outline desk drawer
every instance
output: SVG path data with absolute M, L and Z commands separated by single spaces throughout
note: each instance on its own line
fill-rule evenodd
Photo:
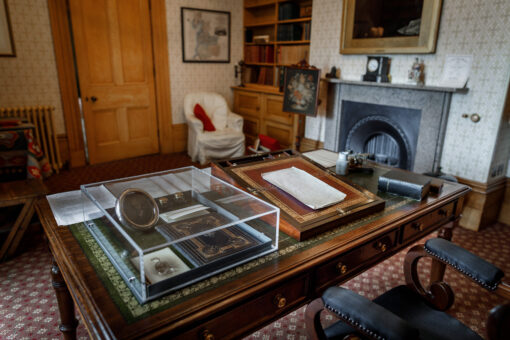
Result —
M 449 218 L 453 216 L 454 208 L 454 202 L 449 204 L 435 210 L 403 226 L 402 239 L 402 243 L 409 239 L 419 234 L 440 223 L 446 222 Z
M 319 291 L 331 285 L 335 284 L 342 278 L 369 261 L 379 256 L 395 247 L 396 243 L 397 231 L 395 230 L 365 244 L 345 254 L 341 255 L 327 263 L 321 266 L 317 270 L 315 280 L 315 287 L 317 291 Z
M 269 321 L 270 317 L 278 315 L 283 316 L 285 313 L 295 309 L 306 297 L 309 284 L 308 276 L 301 276 L 292 279 L 277 288 L 245 302 L 240 305 L 229 310 L 216 317 L 197 326 L 191 330 L 182 334 L 179 334 L 178 339 L 198 339 L 203 340 L 233 338 L 239 338 L 244 330 L 242 327 L 253 327 L 253 322 L 266 319 Z

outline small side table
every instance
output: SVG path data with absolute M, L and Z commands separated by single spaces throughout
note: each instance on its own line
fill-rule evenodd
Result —
M 37 199 L 48 192 L 42 181 L 35 179 L 25 180 L 6 182 L 0 183 L 0 208 L 18 205 L 22 205 L 22 209 L 13 224 L 8 235 L 0 249 L 0 261 L 4 260 L 5 258 L 14 254 L 25 232 L 34 213 L 34 205 Z

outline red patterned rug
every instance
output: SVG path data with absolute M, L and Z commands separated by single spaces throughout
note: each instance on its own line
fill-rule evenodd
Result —
M 13 259 L 0 265 L 0 339 L 49 339 L 62 338 L 58 328 L 59 319 L 58 310 L 50 277 L 50 257 L 44 244 L 40 242 L 36 246 Z M 485 323 L 489 309 L 505 301 L 491 294 L 449 268 L 446 273 L 446 280 L 452 287 L 457 296 L 450 313 L 485 337 Z M 485 258 L 510 274 L 510 226 L 497 224 L 477 233 L 458 228 L 454 232 L 454 242 Z M 396 285 L 403 284 L 402 266 L 405 250 L 346 283 L 345 286 L 369 298 L 373 298 Z M 304 306 L 251 335 L 246 339 L 286 339 L 303 340 L 307 339 L 306 330 L 304 326 Z M 78 328 L 78 339 L 88 339 L 88 334 L 81 323 Z M 425 265 L 420 268 L 421 275 L 429 275 L 429 265 Z M 325 323 L 332 323 L 332 317 L 327 313 L 323 318 Z

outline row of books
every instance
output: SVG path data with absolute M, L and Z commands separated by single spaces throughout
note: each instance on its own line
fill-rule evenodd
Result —
M 305 23 L 304 22 L 303 29 L 303 40 L 310 40 L 311 34 L 311 23 L 309 22 Z
M 282 64 L 286 65 L 295 64 L 304 59 L 308 61 L 309 57 L 310 45 L 290 45 L 288 46 L 278 46 L 277 51 L 276 59 L 278 64 Z
M 245 46 L 244 57 L 246 63 L 274 63 L 274 46 L 268 45 L 264 46 L 260 46 L 256 45 L 257 46 Z
M 274 76 L 274 71 L 273 67 L 247 67 L 244 72 L 243 77 L 243 83 L 254 83 L 262 85 L 273 85 L 275 81 Z
M 278 25 L 277 32 L 277 40 L 280 41 L 292 41 L 301 40 L 302 38 L 303 28 L 301 24 L 297 23 L 298 24 L 286 24 Z

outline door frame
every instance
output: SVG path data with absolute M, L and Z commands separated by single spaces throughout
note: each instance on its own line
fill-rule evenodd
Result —
M 86 164 L 84 140 L 82 133 L 80 111 L 78 103 L 78 87 L 76 79 L 77 71 L 75 67 L 71 37 L 68 0 L 48 0 L 48 6 L 52 31 L 57 69 L 70 158 L 70 167 L 82 166 Z M 169 153 L 174 151 L 170 86 L 170 75 L 165 0 L 149 0 L 153 56 L 156 109 L 160 153 Z

